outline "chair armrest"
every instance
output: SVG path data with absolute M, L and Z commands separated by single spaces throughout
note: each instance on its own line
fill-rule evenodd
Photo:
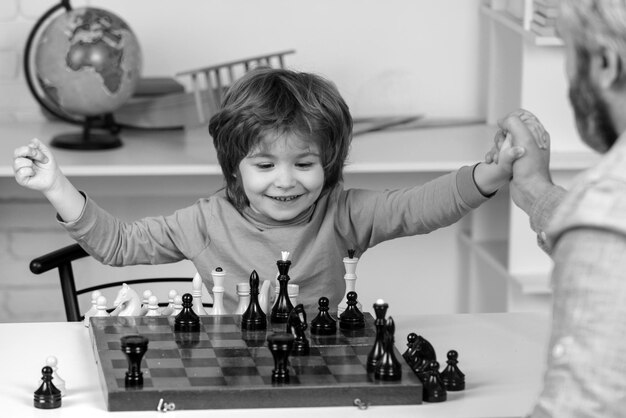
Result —
M 32 273 L 37 274 L 43 273 L 81 258 L 88 256 L 88 253 L 81 247 L 77 244 L 73 244 L 33 259 L 30 263 L 30 269 Z

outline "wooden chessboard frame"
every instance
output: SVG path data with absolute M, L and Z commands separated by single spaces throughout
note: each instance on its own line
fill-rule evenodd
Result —
M 113 411 L 155 410 L 160 403 L 174 404 L 176 410 L 203 409 L 351 406 L 357 400 L 374 405 L 417 404 L 422 403 L 422 384 L 395 347 L 395 356 L 402 364 L 402 380 L 393 382 L 379 381 L 366 372 L 365 363 L 375 337 L 374 318 L 366 313 L 366 329 L 352 331 L 339 330 L 335 336 L 316 336 L 306 332 L 311 345 L 311 354 L 307 356 L 290 356 L 290 384 L 271 384 L 271 372 L 275 364 L 266 343 L 266 336 L 273 332 L 283 332 L 286 325 L 269 326 L 268 331 L 241 331 L 239 315 L 201 316 L 202 331 L 198 333 L 174 333 L 174 317 L 92 317 L 89 322 L 92 344 L 107 409 Z M 148 349 L 142 360 L 144 383 L 143 388 L 126 388 L 123 382 L 128 363 L 120 348 L 120 337 L 138 333 L 150 339 Z

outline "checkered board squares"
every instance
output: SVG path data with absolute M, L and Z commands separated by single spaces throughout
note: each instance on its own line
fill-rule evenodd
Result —
M 266 331 L 241 331 L 239 316 L 202 316 L 201 333 L 174 333 L 174 317 L 125 317 L 91 318 L 91 332 L 93 347 L 107 406 L 110 411 L 135 410 L 155 410 L 159 401 L 176 404 L 176 410 L 187 409 L 261 408 L 312 406 L 351 406 L 356 398 L 372 404 L 421 404 L 422 386 L 396 349 L 394 354 L 403 364 L 402 380 L 395 382 L 376 381 L 366 370 L 366 361 L 375 337 L 373 318 L 367 313 L 365 329 L 354 331 L 338 331 L 337 335 L 323 336 L 307 335 L 311 345 L 310 356 L 289 356 L 290 383 L 280 385 L 272 384 L 271 377 L 274 361 L 266 343 L 267 334 L 285 330 L 286 325 L 274 326 Z M 126 388 L 124 380 L 128 365 L 127 360 L 120 348 L 120 337 L 132 334 L 141 334 L 149 339 L 148 349 L 141 362 L 144 381 L 143 388 Z

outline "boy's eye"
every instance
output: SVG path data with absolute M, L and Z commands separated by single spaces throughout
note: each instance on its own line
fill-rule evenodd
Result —
M 271 163 L 257 163 L 256 166 L 257 168 L 262 169 L 269 169 L 273 167 L 273 164 Z
M 296 166 L 300 168 L 309 168 L 313 166 L 313 163 L 311 162 L 300 162 L 302 163 L 297 163 Z

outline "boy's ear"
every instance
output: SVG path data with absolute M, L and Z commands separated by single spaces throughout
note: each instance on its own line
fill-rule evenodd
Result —
M 612 48 L 608 47 L 604 47 L 596 54 L 591 58 L 592 64 L 591 74 L 595 74 L 596 80 L 601 88 L 608 89 L 614 87 L 622 78 L 623 63 L 620 54 Z

